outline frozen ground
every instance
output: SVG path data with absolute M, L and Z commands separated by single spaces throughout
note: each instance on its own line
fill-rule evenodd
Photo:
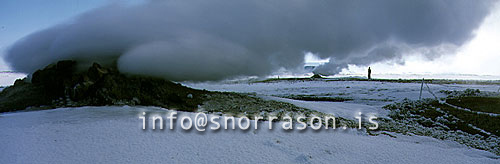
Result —
M 387 113 L 381 108 L 385 105 L 400 101 L 406 98 L 418 101 L 420 93 L 421 83 L 399 83 L 366 81 L 277 81 L 279 82 L 261 83 L 185 83 L 184 85 L 195 88 L 216 91 L 227 91 L 245 93 L 254 93 L 260 96 L 275 99 L 292 103 L 299 106 L 328 113 L 331 113 L 346 117 L 352 116 L 359 111 L 366 113 L 374 113 L 383 116 Z M 428 84 L 428 89 L 425 84 L 422 94 L 422 98 L 434 98 L 433 94 L 439 98 L 447 96 L 439 91 L 442 90 L 464 90 L 468 88 L 477 89 L 484 91 L 497 92 L 500 86 L 496 85 L 474 85 L 452 84 Z M 285 97 L 291 95 L 307 95 L 323 97 L 340 97 L 353 99 L 352 101 L 338 102 L 321 102 L 303 101 L 280 98 L 275 97 Z
M 402 136 L 394 134 L 398 138 L 393 138 L 386 135 L 368 136 L 354 130 L 324 130 L 316 132 L 309 130 L 302 132 L 298 131 L 286 132 L 276 129 L 272 131 L 267 130 L 261 127 L 267 127 L 267 123 L 261 123 L 258 130 L 241 131 L 237 130 L 225 130 L 200 132 L 182 130 L 177 123 L 175 130 L 142 130 L 142 122 L 139 116 L 144 111 L 151 113 L 161 113 L 165 110 L 152 107 L 128 107 L 97 107 L 63 108 L 52 110 L 12 113 L 3 113 L 0 117 L 0 163 L 144 163 L 149 162 L 160 163 L 260 163 L 264 162 L 275 163 L 428 163 L 500 163 L 498 157 L 488 152 L 468 148 L 453 142 L 439 140 L 428 137 L 414 136 Z
M 311 95 L 333 97 L 346 97 L 355 99 L 351 103 L 371 104 L 369 105 L 379 106 L 391 103 L 390 101 L 398 101 L 407 98 L 414 100 L 419 98 L 421 83 L 397 83 L 387 82 L 365 81 L 278 81 L 280 82 L 260 83 L 186 83 L 185 85 L 195 88 L 219 91 L 226 91 L 250 93 L 272 96 L 303 95 Z M 453 84 L 428 84 L 430 89 L 437 97 L 442 97 L 446 96 L 438 91 L 443 90 L 464 90 L 468 88 L 479 89 L 482 91 L 498 92 L 500 86 L 496 85 L 475 85 Z M 422 98 L 434 98 L 425 85 L 424 86 L 424 90 L 422 94 Z
M 423 136 L 408 136 L 386 132 L 395 137 L 387 135 L 369 136 L 362 132 L 350 129 L 323 130 L 315 132 L 311 130 L 286 132 L 278 129 L 271 131 L 266 129 L 268 122 L 262 122 L 257 130 L 223 130 L 202 132 L 182 130 L 177 123 L 175 130 L 141 130 L 142 123 L 139 117 L 141 112 L 156 113 L 166 112 L 164 109 L 153 107 L 126 107 L 97 107 L 63 108 L 51 110 L 0 114 L 0 163 L 139 163 L 151 162 L 184 163 L 260 163 L 264 162 L 283 163 L 450 163 L 500 163 L 500 157 L 488 152 L 470 148 L 452 141 L 445 141 Z M 355 81 L 318 81 L 298 82 L 282 81 L 269 83 L 184 83 L 190 87 L 218 91 L 230 91 L 255 94 L 263 98 L 287 102 L 306 108 L 352 119 L 357 112 L 369 113 L 384 117 L 387 113 L 382 106 L 407 98 L 419 99 L 420 83 L 398 83 Z M 438 90 L 462 90 L 471 88 L 494 92 L 498 91 L 499 85 L 479 85 L 429 84 L 430 89 L 437 97 L 444 97 Z M 338 102 L 326 102 L 302 101 L 283 98 L 290 95 L 307 95 L 329 97 L 341 97 L 352 98 L 354 101 Z M 423 98 L 433 97 L 424 84 Z M 184 114 L 192 116 L 192 112 Z

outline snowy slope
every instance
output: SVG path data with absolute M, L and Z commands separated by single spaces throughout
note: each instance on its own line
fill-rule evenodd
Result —
M 201 132 L 181 130 L 178 123 L 175 130 L 142 130 L 142 123 L 139 117 L 142 112 L 155 113 L 161 113 L 165 110 L 153 107 L 128 107 L 96 107 L 64 108 L 52 110 L 12 113 L 5 113 L 0 115 L 0 163 L 101 163 L 105 162 L 118 163 L 144 163 L 148 162 L 161 163 L 260 163 L 264 162 L 283 163 L 332 163 L 336 162 L 347 163 L 500 163 L 498 157 L 488 152 L 467 148 L 456 143 L 439 140 L 427 137 L 413 136 L 402 136 L 395 134 L 398 138 L 393 138 L 385 135 L 375 136 L 367 136 L 353 130 L 324 130 L 317 132 L 310 130 L 303 132 L 298 131 L 286 132 L 276 129 L 272 131 L 264 129 L 243 131 L 237 130 L 225 130 Z M 263 122 L 260 127 L 268 127 Z

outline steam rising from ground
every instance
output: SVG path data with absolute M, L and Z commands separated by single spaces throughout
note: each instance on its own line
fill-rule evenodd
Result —
M 490 11 L 493 1 L 438 0 L 403 1 L 395 0 L 367 1 L 320 1 L 284 0 L 262 1 L 190 0 L 188 1 L 151 1 L 140 5 L 128 6 L 113 4 L 87 12 L 68 22 L 31 34 L 15 43 L 8 51 L 5 58 L 16 71 L 30 73 L 51 63 L 64 59 L 74 59 L 85 65 L 94 62 L 105 64 L 117 64 L 120 71 L 135 74 L 151 75 L 173 80 L 216 80 L 238 76 L 259 75 L 266 75 L 281 68 L 294 69 L 302 66 L 305 52 L 312 52 L 323 58 L 331 58 L 330 62 L 316 69 L 315 72 L 323 74 L 336 74 L 349 64 L 364 65 L 387 60 L 399 61 L 405 53 L 421 53 L 431 59 L 462 45 L 472 37 L 474 31 Z

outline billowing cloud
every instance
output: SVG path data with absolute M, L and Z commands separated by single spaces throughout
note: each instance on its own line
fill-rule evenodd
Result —
M 324 74 L 335 74 L 349 64 L 364 65 L 386 60 L 397 60 L 409 52 L 422 50 L 428 58 L 432 58 L 440 55 L 441 50 L 459 47 L 471 39 L 473 33 L 490 11 L 493 1 L 439 0 L 404 1 L 394 0 L 366 1 L 320 1 L 286 0 L 260 1 L 256 0 L 242 1 L 216 0 L 208 1 L 198 0 L 176 1 L 152 1 L 137 5 L 129 6 L 113 4 L 89 11 L 72 20 L 29 35 L 12 45 L 4 57 L 16 71 L 30 73 L 58 60 L 73 59 L 84 65 L 94 62 L 106 64 L 116 63 L 121 72 L 156 76 L 172 80 L 215 80 L 239 76 L 266 75 L 280 68 L 295 68 L 303 63 L 304 52 L 312 52 L 323 58 L 331 58 L 330 63 L 318 68 L 316 72 Z

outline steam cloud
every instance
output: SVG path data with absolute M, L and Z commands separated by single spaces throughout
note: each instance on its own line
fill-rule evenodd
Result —
M 30 73 L 58 60 L 69 59 L 76 60 L 86 65 L 93 62 L 105 63 L 116 63 L 120 71 L 135 74 L 151 75 L 173 80 L 216 80 L 238 76 L 259 75 L 266 75 L 280 68 L 293 69 L 302 64 L 305 52 L 312 52 L 323 58 L 331 57 L 330 63 L 317 68 L 315 72 L 323 74 L 336 74 L 349 64 L 366 65 L 380 61 L 401 59 L 403 55 L 413 51 L 423 52 L 430 58 L 436 57 L 443 51 L 451 50 L 464 44 L 473 36 L 473 30 L 477 28 L 490 11 L 493 1 L 441 0 L 402 1 L 398 0 L 364 1 L 320 1 L 284 0 L 262 1 L 256 0 L 240 1 L 218 0 L 205 1 L 201 0 L 187 1 L 152 1 L 142 4 L 130 6 L 113 4 L 87 12 L 68 22 L 29 35 L 15 43 L 3 58 L 17 71 Z

